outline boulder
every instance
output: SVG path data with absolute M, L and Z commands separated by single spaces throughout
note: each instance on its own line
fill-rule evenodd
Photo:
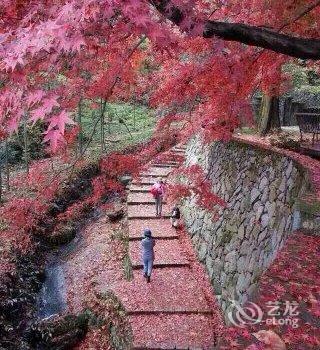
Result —
M 114 209 L 114 210 L 106 212 L 107 217 L 108 217 L 111 222 L 115 222 L 118 221 L 123 218 L 124 214 L 125 214 L 123 209 Z
M 130 175 L 122 175 L 124 176 L 120 176 L 118 180 L 125 186 L 127 186 L 132 180 L 132 176 Z

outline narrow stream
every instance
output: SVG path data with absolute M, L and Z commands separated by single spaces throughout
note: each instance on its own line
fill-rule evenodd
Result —
M 53 315 L 61 313 L 66 310 L 67 306 L 66 297 L 66 288 L 64 266 L 68 260 L 68 256 L 79 248 L 84 241 L 83 234 L 85 226 L 78 230 L 75 238 L 70 242 L 60 247 L 55 252 L 48 254 L 45 270 L 45 279 L 42 285 L 42 287 L 38 295 L 37 304 L 37 315 L 39 319 L 43 319 L 48 318 Z M 87 221 L 87 224 L 98 219 L 101 215 L 101 211 L 98 209 L 93 212 L 92 218 Z
M 61 263 L 57 262 L 53 262 L 53 263 L 47 266 L 45 270 L 45 280 L 42 287 L 38 297 L 38 318 L 43 319 L 62 312 L 66 309 L 66 295 L 65 280 L 63 268 Z

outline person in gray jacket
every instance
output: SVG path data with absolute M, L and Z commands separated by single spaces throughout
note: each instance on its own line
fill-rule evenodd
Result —
M 143 269 L 144 277 L 147 278 L 147 281 L 149 284 L 154 260 L 154 249 L 155 241 L 153 237 L 152 239 L 152 234 L 150 229 L 145 229 L 143 233 L 144 237 L 141 242 L 142 250 L 142 256 L 143 264 L 144 268 Z

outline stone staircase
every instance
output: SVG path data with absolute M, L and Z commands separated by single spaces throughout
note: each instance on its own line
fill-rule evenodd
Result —
M 151 186 L 157 178 L 161 177 L 165 180 L 171 171 L 180 164 L 181 157 L 185 152 L 184 146 L 177 146 L 165 153 L 162 161 L 157 160 L 146 170 L 141 174 L 141 178 L 134 180 L 129 188 L 128 202 L 129 254 L 133 269 L 133 280 L 122 286 L 118 286 L 115 292 L 121 299 L 127 311 L 133 331 L 134 340 L 133 349 L 138 350 L 175 349 L 188 350 L 212 349 L 215 342 L 214 319 L 212 308 L 192 261 L 184 249 L 179 232 L 172 228 L 169 220 L 171 208 L 165 202 L 163 206 L 163 218 L 155 217 L 155 207 L 154 200 L 149 191 Z M 140 244 L 143 228 L 150 228 L 156 241 L 154 269 L 151 279 L 151 283 L 147 283 L 142 274 L 141 249 Z

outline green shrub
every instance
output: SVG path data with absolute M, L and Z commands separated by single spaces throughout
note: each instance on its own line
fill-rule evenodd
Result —
M 28 152 L 28 156 L 30 160 L 34 160 L 39 159 L 46 157 L 45 145 L 42 143 L 43 139 L 43 133 L 45 130 L 44 124 L 39 122 L 32 126 L 27 127 Z M 22 126 L 18 128 L 18 132 L 13 134 L 10 138 L 7 143 L 8 151 L 8 160 L 11 165 L 22 163 L 24 160 L 24 137 L 23 128 Z M 4 142 L 0 148 L 0 161 L 4 162 L 6 156 L 5 153 L 6 152 Z

